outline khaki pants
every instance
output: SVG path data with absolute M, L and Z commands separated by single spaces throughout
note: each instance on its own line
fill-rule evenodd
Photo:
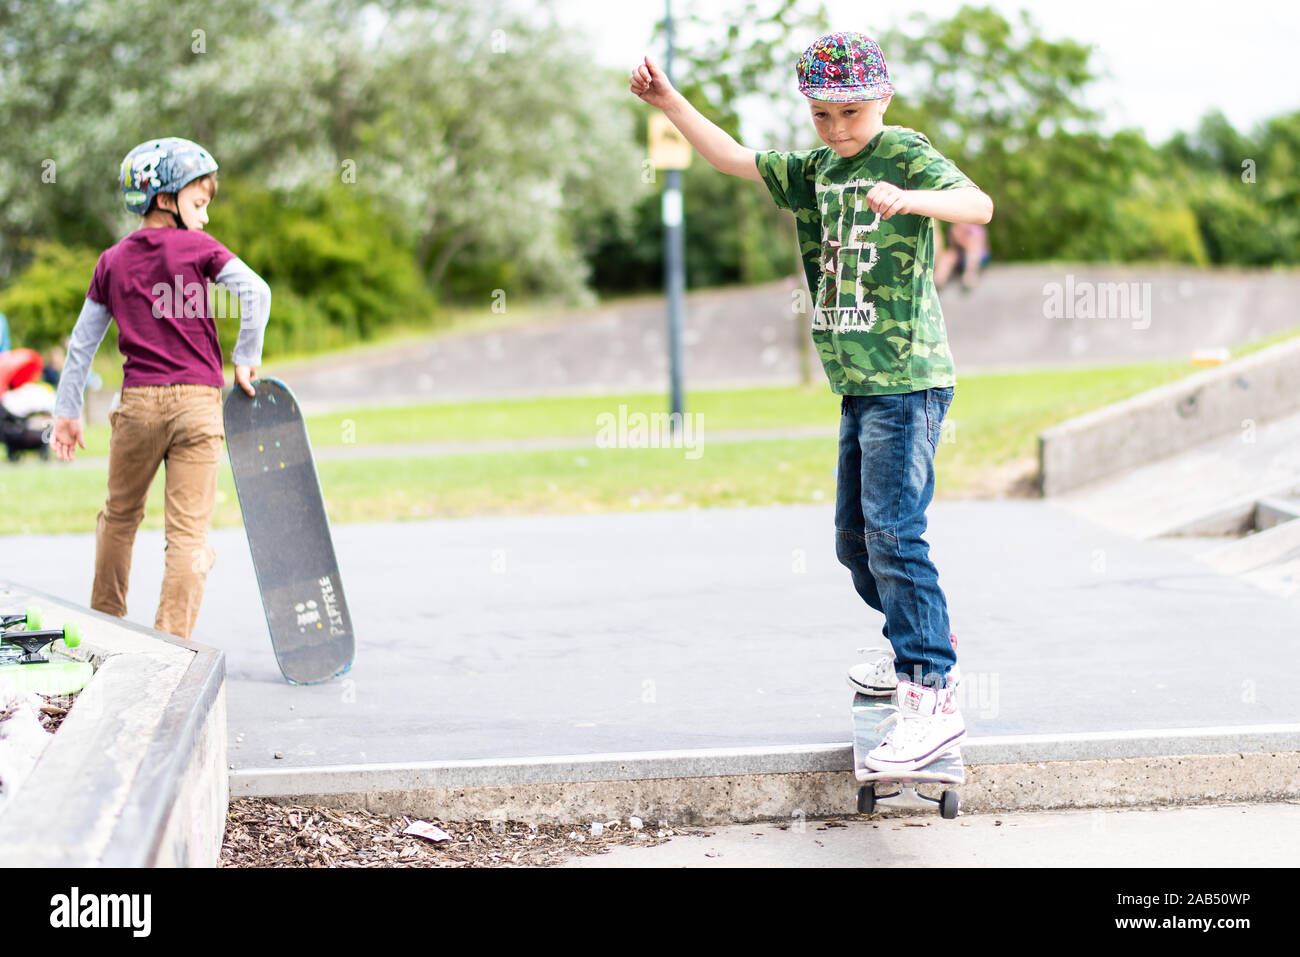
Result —
M 111 415 L 111 435 L 106 506 L 98 516 L 95 575 L 90 605 L 93 609 L 119 617 L 125 615 L 133 541 L 145 511 L 147 495 L 160 464 L 165 462 L 165 569 L 155 629 L 189 639 L 199 611 L 207 575 L 216 557 L 208 541 L 224 433 L 219 388 L 199 385 L 168 385 L 123 388 L 121 403 Z

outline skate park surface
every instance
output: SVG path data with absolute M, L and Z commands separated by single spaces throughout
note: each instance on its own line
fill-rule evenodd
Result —
M 787 770 L 847 768 L 850 691 L 843 677 L 861 647 L 883 647 L 882 617 L 862 604 L 834 555 L 832 509 L 829 505 L 536 517 L 501 517 L 334 527 L 336 550 L 357 632 L 357 660 L 348 674 L 318 687 L 289 687 L 275 668 L 243 529 L 214 532 L 217 554 L 194 639 L 225 652 L 231 793 L 305 793 L 283 781 L 415 768 L 460 765 L 461 783 L 504 783 L 547 762 L 577 769 L 609 762 L 668 777 L 689 765 L 746 768 L 745 762 L 788 760 Z M 1052 499 L 936 501 L 927 534 L 959 640 L 968 762 L 1085 761 L 1109 756 L 1300 751 L 1300 704 L 1287 679 L 1300 662 L 1300 569 L 1289 555 L 1271 556 L 1266 571 L 1206 558 L 1233 546 L 1221 537 L 1159 534 L 1218 506 L 1229 488 L 1234 501 L 1300 487 L 1295 419 L 1261 428 L 1244 468 L 1240 444 L 1221 441 Z M 10 554 L 24 556 L 13 580 L 74 602 L 89 598 L 94 546 L 92 535 L 10 536 Z M 127 619 L 151 626 L 163 561 L 161 532 L 142 532 L 137 540 Z M 1056 326 L 1050 360 L 1099 358 L 1080 346 L 1082 333 Z M 304 380 L 304 406 L 329 407 L 340 394 L 339 377 L 330 388 Z M 1117 349 L 1156 341 L 1105 327 Z M 1097 340 L 1104 326 L 1081 326 Z
M 226 652 L 230 764 L 237 770 L 821 744 L 848 742 L 850 691 L 843 678 L 859 646 L 880 645 L 883 618 L 860 602 L 834 555 L 830 507 L 796 507 L 337 526 L 335 542 L 357 633 L 357 660 L 348 675 L 319 686 L 289 687 L 275 668 L 243 530 L 218 530 L 212 538 L 217 554 L 194 639 Z M 1300 602 L 1211 569 L 1189 554 L 1187 541 L 1136 541 L 1042 501 L 936 502 L 927 535 L 948 599 L 964 672 L 963 712 L 972 738 L 1300 724 L 1300 706 L 1287 677 L 1300 665 Z M 69 596 L 89 593 L 93 537 L 18 536 L 9 544 L 24 556 L 23 584 Z M 161 532 L 142 532 L 137 541 L 127 619 L 151 626 L 163 558 Z

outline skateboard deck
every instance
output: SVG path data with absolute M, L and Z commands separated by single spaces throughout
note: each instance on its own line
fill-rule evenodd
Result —
M 283 676 L 294 685 L 323 682 L 347 671 L 354 659 L 354 632 L 342 586 L 321 489 L 300 407 L 288 387 L 274 378 L 254 381 L 255 396 L 250 396 L 236 385 L 224 403 L 224 420 L 228 452 L 275 657 Z
M 887 731 L 878 731 L 878 725 L 897 711 L 890 698 L 855 694 L 852 707 L 853 721 L 853 737 L 852 741 L 855 778 L 859 784 L 858 803 L 859 813 L 871 813 L 880 806 L 914 810 L 931 810 L 937 807 L 944 818 L 956 818 L 960 806 L 956 790 L 945 789 L 939 799 L 931 798 L 917 791 L 917 784 L 963 784 L 965 779 L 964 764 L 959 749 L 942 755 L 926 766 L 912 771 L 874 771 L 866 766 L 865 760 L 868 753 L 880 744 Z
M 38 693 L 51 696 L 72 694 L 83 689 L 93 676 L 93 665 L 88 662 L 59 660 L 33 664 L 0 664 L 0 698 L 9 693 Z

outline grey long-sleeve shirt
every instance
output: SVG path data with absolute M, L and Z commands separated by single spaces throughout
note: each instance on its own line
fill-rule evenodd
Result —
M 92 360 L 107 331 L 112 318 L 106 306 L 87 298 L 71 335 L 63 369 L 60 376 L 54 411 L 55 417 L 78 418 L 82 410 L 84 391 Z M 229 260 L 216 278 L 216 282 L 234 291 L 240 300 L 241 314 L 240 331 L 232 355 L 234 365 L 255 366 L 261 363 L 264 330 L 269 318 L 271 294 L 269 285 L 237 257 Z

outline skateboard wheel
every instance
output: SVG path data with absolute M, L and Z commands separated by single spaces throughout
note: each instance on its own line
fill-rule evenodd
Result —
M 870 814 L 874 812 L 875 806 L 875 798 L 874 787 L 866 785 L 860 787 L 858 791 L 858 812 L 861 814 Z
M 29 607 L 26 611 L 26 628 L 30 631 L 36 631 L 41 629 L 42 620 L 40 610 L 35 607 Z
M 67 647 L 76 647 L 80 644 L 81 638 L 81 633 L 79 625 L 75 622 L 67 622 L 64 626 L 64 642 Z
M 956 791 L 946 790 L 941 794 L 940 810 L 941 816 L 945 819 L 954 819 L 958 816 L 959 810 L 959 797 Z

